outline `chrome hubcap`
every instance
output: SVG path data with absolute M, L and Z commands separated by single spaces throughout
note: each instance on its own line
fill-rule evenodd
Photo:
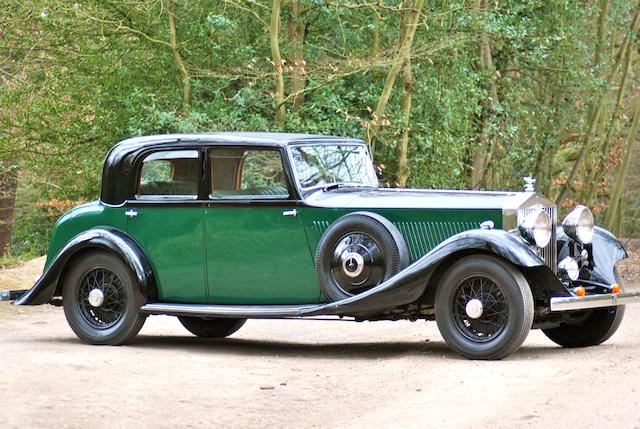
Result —
M 351 278 L 358 277 L 362 272 L 364 268 L 364 258 L 358 253 L 354 252 L 350 252 L 343 255 L 342 260 L 342 267 L 344 274 Z
M 475 298 L 468 301 L 465 308 L 467 316 L 473 319 L 477 319 L 481 317 L 483 313 L 484 308 L 482 303 L 479 299 Z
M 103 304 L 104 300 L 104 294 L 101 289 L 96 288 L 91 290 L 88 296 L 88 301 L 91 306 L 95 308 L 99 307 Z

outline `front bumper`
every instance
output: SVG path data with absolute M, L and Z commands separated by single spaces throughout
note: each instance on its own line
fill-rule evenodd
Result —
M 606 294 L 590 295 L 582 297 L 553 297 L 550 301 L 550 311 L 561 311 L 578 310 L 616 306 L 636 302 L 640 302 L 640 291 L 638 292 L 633 292 L 614 294 Z

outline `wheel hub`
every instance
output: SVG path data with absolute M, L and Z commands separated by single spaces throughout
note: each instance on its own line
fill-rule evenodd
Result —
M 93 288 L 90 292 L 88 296 L 88 301 L 91 306 L 95 308 L 101 307 L 104 302 L 104 294 L 102 290 L 97 288 Z
M 342 268 L 345 275 L 351 278 L 356 278 L 361 274 L 364 269 L 364 258 L 358 253 L 354 252 L 350 252 L 343 255 L 342 260 Z
M 477 319 L 481 317 L 483 313 L 484 308 L 482 303 L 479 299 L 475 298 L 468 301 L 465 308 L 467 316 L 473 319 Z

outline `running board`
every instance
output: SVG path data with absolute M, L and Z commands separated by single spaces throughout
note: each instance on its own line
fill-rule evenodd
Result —
M 190 316 L 203 317 L 240 318 L 280 318 L 303 317 L 303 311 L 319 307 L 316 305 L 304 305 L 300 306 L 288 305 L 218 305 L 196 304 L 158 303 L 152 303 L 142 306 L 140 311 L 145 314 L 156 315 Z

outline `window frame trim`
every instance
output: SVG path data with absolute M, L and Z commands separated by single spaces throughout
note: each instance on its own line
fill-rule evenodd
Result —
M 205 156 L 204 166 L 205 170 L 204 190 L 206 194 L 205 198 L 209 203 L 220 204 L 245 204 L 253 202 L 286 202 L 299 201 L 297 189 L 293 184 L 290 166 L 287 152 L 284 148 L 271 145 L 246 145 L 234 143 L 235 144 L 224 144 L 208 146 L 204 148 Z M 212 178 L 211 153 L 217 149 L 242 149 L 246 151 L 253 150 L 265 150 L 279 153 L 283 170 L 285 182 L 288 193 L 287 197 L 275 195 L 273 196 L 265 195 L 236 195 L 232 197 L 217 197 L 212 194 Z
M 140 152 L 133 163 L 136 173 L 133 177 L 133 182 L 129 190 L 130 197 L 126 202 L 140 202 L 145 203 L 158 202 L 162 203 L 199 202 L 203 200 L 202 196 L 204 188 L 203 183 L 203 151 L 201 147 L 195 144 L 186 146 L 177 145 L 169 145 L 161 147 L 156 147 Z M 197 182 L 197 191 L 196 195 L 168 195 L 158 194 L 142 195 L 137 192 L 139 188 L 144 164 L 144 160 L 152 154 L 162 152 L 178 152 L 193 151 L 199 155 L 196 159 L 198 163 Z

